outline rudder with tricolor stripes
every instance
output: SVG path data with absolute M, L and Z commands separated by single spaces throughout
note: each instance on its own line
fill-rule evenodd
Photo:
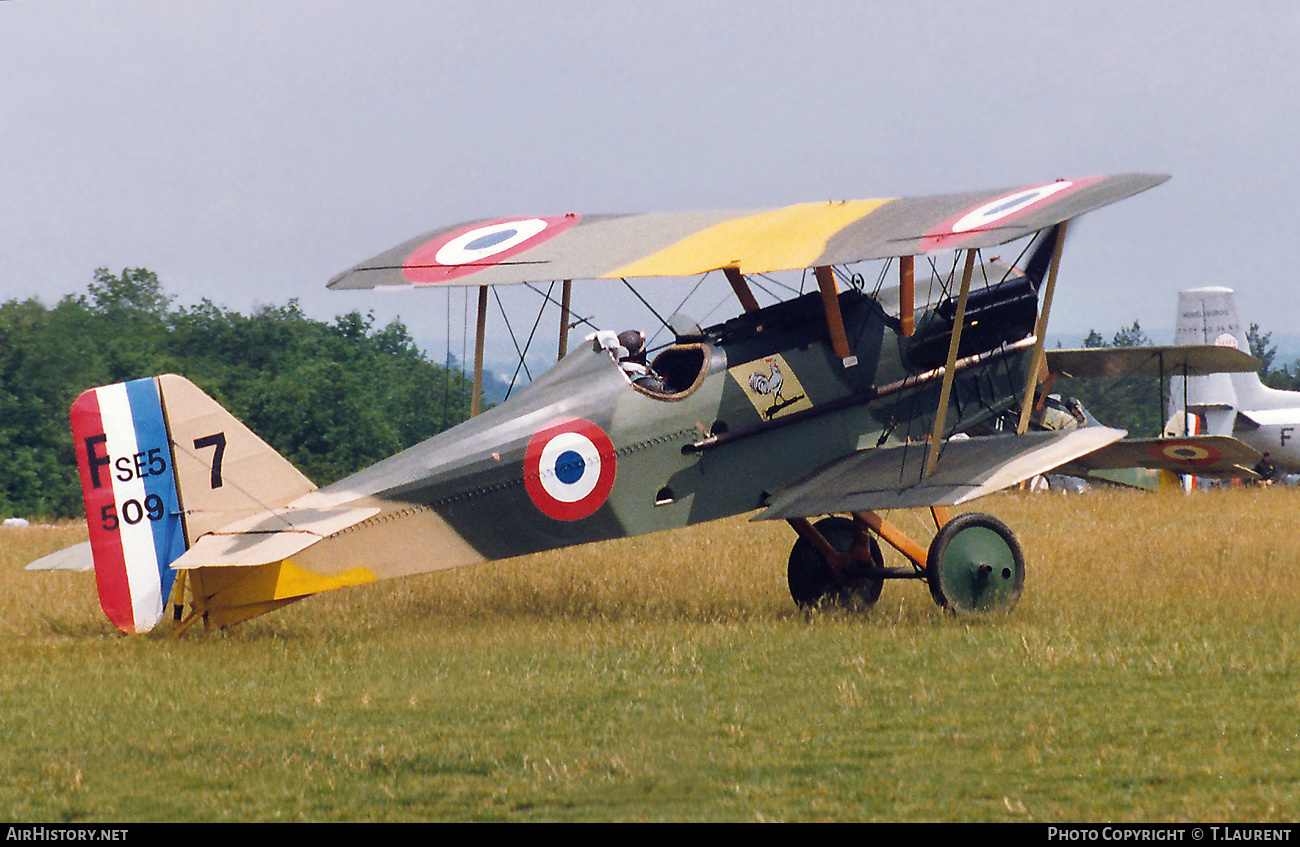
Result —
M 174 471 L 174 462 L 157 379 L 146 378 L 89 389 L 72 404 L 71 420 L 101 607 L 115 626 L 124 633 L 146 632 L 160 622 L 176 576 L 170 564 L 186 550 L 185 528 Z

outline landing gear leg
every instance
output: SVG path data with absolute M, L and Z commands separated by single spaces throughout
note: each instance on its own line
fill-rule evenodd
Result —
M 1007 612 L 1016 605 L 1023 587 L 1025 569 L 1022 551 L 1011 530 L 991 515 L 969 513 L 950 518 L 945 507 L 931 508 L 937 531 L 928 550 L 873 511 L 855 512 L 852 519 L 830 516 L 813 524 L 804 519 L 789 520 L 800 536 L 791 552 L 788 573 L 791 596 L 802 609 L 830 600 L 843 605 L 873 606 L 879 596 L 884 579 L 925 579 L 935 603 L 960 617 L 984 617 Z M 912 568 L 885 568 L 877 535 L 908 559 Z
M 788 581 L 791 594 L 799 608 L 809 608 L 825 603 L 851 608 L 871 608 L 879 598 L 883 585 L 883 578 L 873 573 L 883 568 L 883 557 L 878 542 L 865 528 L 854 521 L 840 517 L 828 517 L 811 524 L 804 518 L 789 521 L 799 535 L 791 551 L 788 568 Z

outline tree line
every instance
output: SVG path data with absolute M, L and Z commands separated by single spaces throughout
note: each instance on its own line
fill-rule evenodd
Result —
M 51 308 L 34 299 L 0 302 L 0 517 L 70 518 L 83 512 L 68 416 L 74 398 L 87 388 L 165 373 L 184 374 L 321 486 L 330 483 L 469 418 L 471 382 L 451 359 L 443 366 L 424 356 L 400 320 L 377 328 L 372 314 L 347 313 L 328 323 L 308 318 L 294 300 L 245 315 L 204 300 L 194 307 L 175 307 L 154 272 L 138 268 L 115 274 L 100 268 L 84 293 L 66 296 Z
M 245 315 L 204 300 L 194 307 L 175 307 L 154 272 L 137 267 L 114 274 L 99 268 L 84 293 L 69 295 L 50 308 L 35 299 L 0 302 L 0 516 L 69 518 L 81 515 L 82 503 L 67 411 L 79 393 L 91 387 L 165 373 L 183 374 L 225 407 L 319 485 L 325 485 L 468 419 L 471 382 L 450 356 L 445 366 L 432 362 L 420 350 L 400 320 L 376 328 L 373 315 L 352 311 L 329 323 L 308 318 L 294 300 Z M 1098 419 L 1140 438 L 1159 435 L 1168 414 L 1157 379 L 1061 378 L 1051 390 L 1080 400 Z M 1268 334 L 1252 323 L 1247 334 L 1251 353 L 1262 362 L 1261 378 L 1273 387 L 1300 391 L 1300 361 L 1274 368 L 1277 351 Z M 1084 340 L 1084 347 L 1134 347 L 1154 344 L 1136 320 L 1107 339 L 1094 329 Z

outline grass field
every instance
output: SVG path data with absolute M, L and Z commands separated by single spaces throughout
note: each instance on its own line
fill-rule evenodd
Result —
M 784 566 L 794 534 L 786 525 L 736 521 L 335 592 L 221 633 L 126 638 L 116 635 L 99 611 L 91 575 L 25 572 L 24 563 L 84 536 L 80 528 L 0 530 L 0 815 L 11 821 L 1125 821 L 1295 821 L 1300 814 L 1300 547 L 1290 519 L 1300 511 L 1300 490 L 1276 489 L 1180 494 L 998 495 L 977 504 L 1015 528 L 1029 561 L 1024 597 L 1010 617 L 972 624 L 936 610 L 923 583 L 889 582 L 871 614 L 797 613 L 784 586 Z M 894 515 L 921 535 L 928 531 L 918 516 Z

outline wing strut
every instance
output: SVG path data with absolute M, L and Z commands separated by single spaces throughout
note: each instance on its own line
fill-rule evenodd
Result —
M 567 345 L 568 325 L 570 314 L 572 280 L 564 280 L 562 284 L 562 297 L 559 330 L 558 359 L 563 359 L 567 353 Z
M 723 271 L 735 294 L 746 312 L 752 312 L 758 310 L 758 304 L 744 277 L 736 267 L 725 267 Z
M 819 266 L 814 269 L 814 274 L 819 286 L 833 349 L 845 367 L 857 366 L 857 358 L 851 354 L 841 312 L 839 307 L 838 292 L 832 269 L 828 266 Z
M 482 376 L 485 334 L 485 327 L 488 299 L 489 286 L 479 286 L 477 325 L 474 373 L 470 417 L 476 417 L 481 412 L 482 388 Z
M 976 250 L 972 248 L 966 251 L 967 255 L 961 283 L 942 385 L 923 478 L 927 478 L 933 474 L 942 444 L 942 437 L 946 422 L 946 414 L 956 369 L 955 365 L 963 328 L 968 295 L 973 274 Z
M 1043 304 L 1039 314 L 1035 332 L 1037 337 L 1030 361 L 1021 412 L 1016 432 L 1021 435 L 1026 432 L 1033 404 L 1034 392 L 1039 380 L 1040 372 L 1045 364 L 1043 347 L 1067 228 L 1069 221 L 1065 220 L 1056 226 L 1056 240 L 1053 248 L 1050 267 L 1043 295 Z
M 910 255 L 899 257 L 900 289 L 900 318 L 903 337 L 910 337 L 914 332 L 915 311 L 914 264 L 914 257 Z

